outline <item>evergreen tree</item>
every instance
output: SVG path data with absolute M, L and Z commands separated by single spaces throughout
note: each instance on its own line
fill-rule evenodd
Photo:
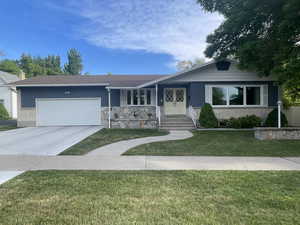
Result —
M 64 66 L 64 73 L 66 74 L 73 75 L 77 75 L 81 74 L 83 68 L 81 55 L 80 54 L 76 49 L 70 49 L 68 52 L 68 61 Z

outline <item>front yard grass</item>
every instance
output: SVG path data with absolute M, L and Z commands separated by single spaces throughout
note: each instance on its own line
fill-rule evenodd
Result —
M 62 155 L 81 155 L 85 154 L 102 146 L 116 142 L 120 141 L 125 140 L 150 136 L 159 136 L 168 134 L 168 132 L 166 131 L 162 131 L 155 129 L 105 129 L 105 128 L 101 130 L 88 137 L 82 141 L 72 146 L 61 153 L 59 154 Z
M 267 140 L 263 141 L 255 139 L 253 131 L 193 131 L 194 136 L 190 139 L 174 141 L 160 142 L 142 145 L 128 151 L 123 155 L 144 155 L 167 156 L 275 156 L 279 157 L 296 156 L 300 156 L 300 140 Z
M 13 129 L 17 129 L 17 126 L 4 126 L 0 125 L 0 131 L 4 131 Z
M 300 172 L 278 172 L 212 171 L 131 171 L 36 171 L 26 173 L 0 186 L 0 225 L 30 224 L 35 225 L 83 225 L 99 224 L 104 225 L 127 225 L 131 224 L 148 225 L 179 225 L 183 224 L 192 225 L 207 224 L 222 225 L 257 224 L 272 225 L 276 224 L 289 225 L 300 224 Z

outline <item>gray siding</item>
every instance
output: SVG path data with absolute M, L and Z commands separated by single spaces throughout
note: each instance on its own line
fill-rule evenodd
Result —
M 268 100 L 269 106 L 277 106 L 278 98 L 278 94 L 279 94 L 278 90 L 278 86 L 273 85 L 269 85 L 268 90 Z
M 205 84 L 202 82 L 194 82 L 190 84 L 190 105 L 192 105 L 194 107 L 201 107 L 205 102 Z
M 35 99 L 38 98 L 88 98 L 101 97 L 101 105 L 104 107 L 108 106 L 108 93 L 105 87 L 89 86 L 79 87 L 25 87 L 19 88 L 21 91 L 21 107 L 35 107 Z M 120 90 L 111 90 L 111 98 L 112 106 L 120 106 Z

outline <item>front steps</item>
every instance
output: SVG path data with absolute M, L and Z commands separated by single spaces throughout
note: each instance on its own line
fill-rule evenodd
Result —
M 174 115 L 170 116 L 165 116 L 161 121 L 160 129 L 169 130 L 190 130 L 195 129 L 195 127 L 191 119 L 184 115 Z

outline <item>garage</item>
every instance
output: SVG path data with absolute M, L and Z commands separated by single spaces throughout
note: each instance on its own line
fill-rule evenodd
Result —
M 36 122 L 37 126 L 59 126 L 94 125 L 101 125 L 101 98 L 51 98 L 45 99 L 41 98 L 36 100 Z

